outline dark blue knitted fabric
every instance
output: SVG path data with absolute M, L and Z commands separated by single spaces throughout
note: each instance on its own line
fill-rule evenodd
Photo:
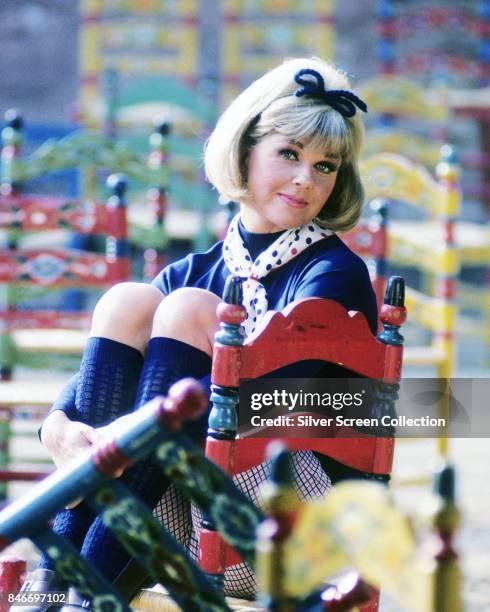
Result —
M 63 392 L 61 399 L 67 402 L 68 411 L 67 415 L 73 420 L 77 420 L 96 427 L 109 423 L 118 417 L 132 411 L 134 407 L 137 387 L 144 358 L 137 349 L 116 341 L 104 338 L 90 337 L 83 354 L 79 375 L 72 378 Z M 53 529 L 80 550 L 86 533 L 95 517 L 93 513 L 85 503 L 76 508 L 59 512 L 55 517 Z M 40 563 L 41 567 L 52 569 L 52 562 L 43 554 Z M 77 383 L 76 393 L 73 392 L 75 383 Z M 75 394 L 75 406 L 71 403 Z M 59 397 L 55 406 L 61 401 Z
M 194 347 L 179 341 L 167 338 L 152 338 L 149 343 L 137 393 L 136 408 L 137 409 L 158 395 L 166 395 L 171 385 L 182 378 L 190 376 L 197 378 L 209 376 L 211 365 L 211 358 L 205 353 Z M 87 533 L 81 550 L 82 556 L 88 559 L 110 580 L 114 580 L 129 560 L 129 556 L 113 535 L 103 524 L 101 518 L 96 518 Z M 151 511 L 163 495 L 169 484 L 158 465 L 151 459 L 145 459 L 128 469 L 120 479 Z
M 93 426 L 101 426 L 111 422 L 116 418 L 131 411 L 134 407 L 137 388 L 143 363 L 143 356 L 138 350 L 125 344 L 105 338 L 97 337 L 90 337 L 87 343 L 82 360 L 76 393 L 76 419 Z

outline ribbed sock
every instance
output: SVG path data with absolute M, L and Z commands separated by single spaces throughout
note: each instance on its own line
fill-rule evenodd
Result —
M 136 409 L 152 399 L 158 395 L 167 395 L 169 388 L 176 382 L 182 378 L 189 376 L 199 379 L 209 374 L 211 369 L 211 357 L 206 353 L 195 347 L 181 341 L 164 337 L 154 337 L 149 342 L 144 364 L 139 383 L 136 400 Z
M 201 350 L 177 340 L 158 337 L 150 340 L 148 347 L 137 393 L 136 408 L 140 407 L 158 395 L 166 395 L 171 385 L 182 378 L 189 376 L 197 378 L 209 377 L 211 366 L 211 358 Z M 82 550 L 82 556 L 88 559 L 110 580 L 114 580 L 126 564 L 129 556 L 113 535 L 103 524 L 100 518 L 96 518 L 88 532 Z M 120 479 L 151 511 L 158 503 L 169 484 L 158 465 L 150 459 L 145 459 L 127 470 Z
M 134 406 L 137 388 L 143 362 L 143 356 L 137 349 L 116 341 L 100 337 L 90 337 L 87 343 L 82 360 L 76 394 L 75 411 L 71 414 L 72 418 L 96 427 L 106 424 L 131 411 Z M 96 516 L 87 505 L 83 503 L 71 510 L 64 510 L 56 515 L 53 527 L 54 531 L 69 541 L 80 551 L 90 526 Z M 53 569 L 53 564 L 45 554 L 41 556 L 40 567 Z
M 137 349 L 122 343 L 102 337 L 91 337 L 87 343 L 81 365 L 76 395 L 76 411 L 78 420 L 96 427 L 104 425 L 129 412 L 133 409 L 143 361 L 143 356 Z

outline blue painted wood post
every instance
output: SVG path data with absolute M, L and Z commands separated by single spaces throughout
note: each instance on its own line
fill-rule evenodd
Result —
M 206 445 L 206 456 L 222 469 L 225 473 L 233 474 L 235 443 L 238 422 L 237 409 L 238 402 L 239 352 L 244 340 L 241 324 L 245 320 L 246 313 L 242 303 L 243 295 L 240 277 L 228 277 L 225 286 L 223 300 L 218 307 L 217 311 L 220 328 L 216 335 L 213 353 L 212 390 L 211 399 L 213 403 L 208 422 L 208 433 Z M 225 544 L 217 532 L 216 526 L 211 517 L 203 515 L 199 547 L 199 566 L 211 577 L 218 588 L 223 589 L 227 552 Z M 233 380 L 226 380 L 230 372 Z M 221 379 L 227 383 L 222 385 Z
M 136 412 L 115 438 L 69 466 L 52 474 L 22 498 L 13 503 L 0 513 L 0 548 L 4 547 L 22 537 L 28 537 L 54 561 L 56 571 L 79 591 L 82 596 L 93 600 L 93 610 L 129 610 L 109 584 L 94 570 L 78 556 L 72 547 L 46 527 L 48 518 L 84 493 L 88 493 L 88 502 L 98 509 L 103 501 L 110 501 L 105 517 L 110 526 L 116 529 L 127 522 L 142 535 L 152 533 L 147 540 L 154 555 L 145 555 L 145 563 L 152 574 L 164 579 L 172 575 L 174 564 L 179 559 L 178 567 L 187 567 L 186 572 L 179 572 L 180 580 L 167 581 L 167 586 L 174 599 L 182 604 L 184 609 L 209 610 L 228 610 L 223 597 L 190 561 L 185 566 L 185 553 L 177 543 L 169 545 L 169 537 L 155 520 L 149 528 L 144 512 L 138 519 L 132 511 L 139 504 L 134 500 L 128 502 L 129 494 L 120 483 L 103 484 L 113 478 L 125 467 L 149 454 L 161 441 L 173 439 L 184 418 L 195 417 L 205 409 L 207 404 L 207 395 L 185 380 L 172 387 L 168 399 L 157 398 Z M 124 530 L 123 544 L 136 545 L 128 530 Z M 122 507 L 116 513 L 114 505 L 122 502 Z M 102 486 L 102 492 L 92 493 Z

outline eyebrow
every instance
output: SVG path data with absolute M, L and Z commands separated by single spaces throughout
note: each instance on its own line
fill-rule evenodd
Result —
M 342 159 L 340 155 L 327 152 L 324 156 L 325 158 L 338 160 Z M 298 141 L 292 140 L 287 141 L 301 149 L 304 149 L 304 144 Z

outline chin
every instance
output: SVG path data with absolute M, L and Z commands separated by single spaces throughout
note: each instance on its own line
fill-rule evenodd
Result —
M 302 226 L 312 221 L 313 220 L 309 217 L 289 216 L 289 215 L 273 221 L 278 227 L 281 227 L 286 230 L 293 229 L 298 228 L 296 227 Z

